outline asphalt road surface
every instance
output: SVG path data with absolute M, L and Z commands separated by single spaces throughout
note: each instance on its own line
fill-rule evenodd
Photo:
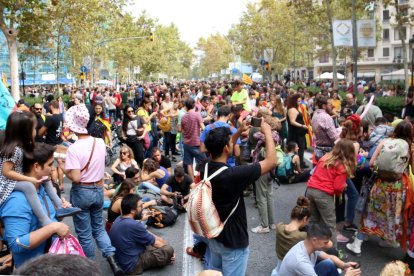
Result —
M 184 253 L 185 248 L 192 245 L 191 231 L 188 225 L 185 214 L 181 214 L 176 222 L 173 226 L 162 229 L 157 229 L 149 227 L 149 230 L 162 237 L 172 245 L 175 250 L 176 258 L 175 263 L 161 269 L 155 269 L 145 272 L 144 275 L 149 275 L 170 276 L 175 275 L 192 276 L 202 269 L 201 263 L 196 259 Z M 250 252 L 247 271 L 246 275 L 255 276 L 270 275 L 275 265 L 275 260 L 276 256 L 275 249 L 275 230 L 271 230 L 271 232 L 266 234 L 256 234 L 251 232 L 250 229 L 259 225 L 258 212 L 254 205 L 254 201 L 251 195 L 245 199 L 249 233 Z M 346 255 L 347 260 L 358 261 L 361 265 L 362 275 L 377 276 L 385 264 L 389 262 L 403 257 L 404 254 L 400 248 L 382 248 L 377 245 L 378 239 L 372 238 L 368 241 L 363 243 L 362 250 L 362 257 L 357 258 L 347 253 L 345 249 L 345 244 L 339 244 L 339 247 Z M 290 213 L 295 204 L 297 196 L 304 194 L 306 187 L 305 183 L 283 185 L 274 191 L 275 212 L 276 222 L 289 222 Z M 96 260 L 99 262 L 103 275 L 112 275 L 112 272 L 107 262 L 96 248 Z M 69 199 L 70 184 L 65 181 L 65 187 L 66 193 L 62 195 L 67 199 Z M 65 218 L 64 222 L 70 225 L 72 232 L 75 234 L 71 218 Z M 345 233 L 346 236 L 351 237 L 352 233 Z M 104 218 L 106 218 L 106 212 L 104 212 Z

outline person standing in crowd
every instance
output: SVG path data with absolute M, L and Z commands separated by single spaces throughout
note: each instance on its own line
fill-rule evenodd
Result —
M 288 122 L 288 142 L 293 141 L 297 143 L 299 147 L 299 151 L 298 153 L 301 163 L 301 167 L 305 169 L 309 167 L 305 164 L 304 157 L 304 152 L 306 148 L 306 137 L 305 137 L 308 132 L 308 127 L 304 124 L 303 115 L 299 111 L 299 107 L 302 100 L 300 94 L 294 94 L 287 99 L 286 103 L 288 110 L 287 116 Z
M 231 102 L 233 106 L 240 105 L 242 105 L 243 110 L 241 114 L 241 118 L 243 119 L 247 117 L 250 114 L 251 110 L 248 93 L 243 87 L 243 83 L 241 81 L 237 80 L 236 80 L 233 85 L 233 93 L 231 96 Z
M 195 102 L 192 98 L 188 98 L 185 102 L 187 113 L 182 117 L 181 124 L 181 128 L 184 140 L 183 139 L 184 149 L 184 165 L 187 166 L 189 175 L 194 179 L 193 164 L 193 159 L 196 159 L 197 164 L 199 164 L 205 159 L 205 155 L 200 150 L 200 129 L 204 131 L 204 124 L 200 113 L 194 110 L 195 106 Z
M 178 99 L 174 99 L 173 104 L 172 106 L 168 104 L 166 109 L 161 110 L 160 114 L 165 117 L 161 120 L 166 120 L 169 125 L 168 124 L 167 129 L 163 130 L 165 147 L 165 155 L 173 161 L 176 161 L 176 137 L 177 131 L 178 109 Z M 171 151 L 171 156 L 170 154 Z
M 153 127 L 152 120 L 156 119 L 156 117 L 158 113 L 159 112 L 155 111 L 150 114 L 151 110 L 151 102 L 149 98 L 145 97 L 141 102 L 142 102 L 141 106 L 138 108 L 137 115 L 142 118 L 145 124 L 147 133 L 149 134 L 151 142 L 151 146 L 150 147 L 147 151 L 146 157 L 149 157 L 152 151 L 153 147 L 156 147 L 156 144 L 154 144 L 154 141 L 158 141 L 156 136 L 158 132 L 157 133 L 157 129 L 153 129 Z M 156 128 L 156 123 L 155 126 Z
M 375 125 L 375 120 L 378 118 L 383 117 L 383 115 L 381 110 L 376 104 L 375 106 L 376 101 L 375 98 L 374 100 L 368 111 L 363 119 L 365 121 L 369 122 L 370 125 L 373 126 Z M 356 114 L 361 115 L 364 111 L 367 106 L 367 104 L 363 105 L 362 105 L 357 109 Z M 368 96 L 371 96 L 371 94 L 368 94 Z
M 403 228 L 404 219 L 403 215 L 407 186 L 411 184 L 403 174 L 410 164 L 414 167 L 414 153 L 409 151 L 413 141 L 411 124 L 403 120 L 397 125 L 391 138 L 387 138 L 380 142 L 373 155 L 370 161 L 370 168 L 378 167 L 378 174 L 375 183 L 370 192 L 370 198 L 367 207 L 362 214 L 361 225 L 359 230 L 353 242 L 346 245 L 348 250 L 358 256 L 361 256 L 361 246 L 364 240 L 366 234 L 375 235 L 382 239 L 380 245 L 386 247 L 393 247 L 398 246 L 398 242 L 401 244 L 406 244 L 406 240 L 402 239 L 404 231 L 408 230 Z
M 142 223 L 137 221 L 142 215 L 143 203 L 138 195 L 134 194 L 129 194 L 122 199 L 121 208 L 122 216 L 118 217 L 113 224 L 110 231 L 110 236 L 113 243 L 116 248 L 116 258 L 122 268 L 126 273 L 136 275 L 142 274 L 146 270 L 157 267 L 163 267 L 175 261 L 174 249 L 163 239 L 147 231 Z
M 44 125 L 39 131 L 39 136 L 45 136 L 45 143 L 52 145 L 59 145 L 63 143 L 62 136 L 63 121 L 63 117 L 59 110 L 59 104 L 56 100 L 52 100 L 49 105 L 49 109 L 51 113 L 51 115 L 46 116 L 46 120 Z
M 121 112 L 122 108 L 122 99 L 121 95 L 117 89 L 114 94 L 115 102 L 114 104 L 116 108 L 116 120 L 122 120 L 122 116 Z M 126 115 L 125 113 L 124 116 Z
M 206 126 L 202 132 L 200 136 L 200 150 L 203 152 L 207 152 L 207 150 L 205 146 L 205 141 L 207 136 L 211 130 L 220 127 L 226 127 L 230 129 L 233 135 L 237 132 L 237 129 L 231 126 L 228 123 L 230 116 L 231 112 L 231 108 L 230 107 L 225 105 L 225 106 L 220 107 L 217 116 L 218 117 L 217 121 Z M 228 158 L 227 164 L 232 167 L 236 165 L 236 160 L 234 159 L 241 155 L 240 154 L 240 146 L 241 142 L 239 138 L 234 146 L 234 150 L 232 155 Z
M 334 145 L 335 141 L 339 138 L 340 130 L 336 128 L 333 120 L 327 112 L 328 106 L 328 100 L 324 96 L 320 96 L 316 98 L 316 109 L 313 116 L 312 121 L 312 126 L 314 133 L 315 150 L 314 151 L 316 162 L 323 156 L 327 153 L 331 151 Z
M 116 117 L 116 109 L 115 102 L 116 100 L 111 91 L 110 93 L 106 93 L 104 100 L 105 106 L 105 107 L 108 111 L 108 113 L 109 119 L 111 123 L 115 121 Z
M 108 261 L 115 275 L 120 275 L 123 273 L 117 264 L 114 258 L 115 250 L 105 230 L 102 216 L 104 199 L 103 182 L 105 163 L 105 144 L 102 139 L 91 137 L 88 133 L 86 128 L 89 120 L 89 112 L 84 104 L 80 104 L 70 108 L 67 112 L 65 120 L 70 130 L 78 136 L 78 140 L 68 148 L 65 161 L 58 159 L 59 165 L 64 171 L 67 177 L 72 181 L 71 196 L 71 202 L 74 206 L 83 209 L 80 213 L 76 214 L 73 219 L 76 232 L 80 243 L 86 256 L 91 259 L 95 259 L 95 252 L 93 238 L 95 238 L 98 248 L 102 251 L 103 255 Z
M 288 137 L 288 129 L 286 119 L 286 111 L 283 105 L 281 97 L 277 94 L 271 102 L 271 108 L 272 116 L 280 120 L 281 125 L 281 129 L 279 133 L 281 144 L 282 149 L 286 148 L 285 147 L 285 141 Z
M 109 122 L 107 121 L 109 120 L 105 115 L 102 104 L 97 103 L 94 108 L 94 116 L 92 116 L 92 121 L 89 126 L 88 129 L 88 133 L 93 137 L 103 139 L 110 149 L 111 147 L 112 149 L 112 136 Z
M 354 95 L 351 93 L 347 93 L 346 96 L 346 104 L 342 109 L 340 115 L 346 118 L 347 117 L 352 115 L 355 114 L 358 109 L 358 105 L 355 102 Z
M 123 133 L 126 137 L 126 142 L 128 146 L 132 149 L 134 153 L 135 159 L 141 168 L 143 163 L 144 157 L 144 138 L 147 132 L 146 126 L 144 121 L 141 117 L 134 114 L 134 109 L 127 104 L 124 109 L 124 116 L 122 126 Z
M 209 240 L 209 246 L 211 253 L 211 264 L 213 269 L 222 271 L 224 276 L 235 275 L 245 275 L 246 271 L 249 253 L 246 211 L 243 196 L 243 192 L 249 184 L 257 180 L 262 175 L 267 173 L 275 167 L 276 161 L 276 156 L 274 152 L 275 145 L 272 136 L 270 126 L 262 120 L 261 129 L 265 137 L 266 156 L 264 160 L 250 165 L 244 165 L 228 168 L 211 180 L 213 202 L 222 221 L 228 220 L 222 231 L 218 237 Z M 205 145 L 212 158 L 203 169 L 207 170 L 206 176 L 209 176 L 222 167 L 227 165 L 227 161 L 233 152 L 233 147 L 242 132 L 247 129 L 245 123 L 240 127 L 235 135 L 231 136 L 231 130 L 226 127 L 221 127 L 211 130 L 205 141 Z M 236 207 L 233 214 L 229 216 L 231 210 Z M 203 171 L 200 175 L 204 175 Z M 233 261 L 226 261 L 230 259 Z
M 43 136 L 41 136 L 39 135 L 39 131 L 44 125 L 46 120 L 46 116 L 42 113 L 43 109 L 40 103 L 34 103 L 31 109 L 32 113 L 36 116 L 37 121 L 36 128 L 36 134 L 35 141 L 38 142 L 44 142 Z
M 15 190 L 4 203 L 0 206 L 0 216 L 5 226 L 4 237 L 9 246 L 13 256 L 14 266 L 18 268 L 27 261 L 43 254 L 49 245 L 48 240 L 53 238 L 55 234 L 62 238 L 66 237 L 70 232 L 68 226 L 56 220 L 56 214 L 53 201 L 46 192 L 42 179 L 50 175 L 52 169 L 54 148 L 49 145 L 41 145 L 37 144 L 32 153 L 31 157 L 24 160 L 24 173 L 27 178 L 32 178 L 38 180 L 33 183 L 23 183 L 29 185 L 33 185 L 36 191 L 35 198 L 40 201 L 42 212 L 46 212 L 46 214 L 50 220 L 50 224 L 42 225 L 30 203 L 28 197 L 23 193 Z
M 318 163 L 312 175 L 307 184 L 306 198 L 309 197 L 312 216 L 311 217 L 311 222 L 318 223 L 322 222 L 329 226 L 331 230 L 333 239 L 334 246 L 336 249 L 336 220 L 334 195 L 341 195 L 345 188 L 346 178 L 354 175 L 356 167 L 356 159 L 353 141 L 346 139 L 341 139 L 334 147 L 332 151 L 321 158 Z

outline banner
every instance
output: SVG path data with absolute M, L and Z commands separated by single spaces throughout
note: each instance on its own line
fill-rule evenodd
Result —
M 365 19 L 361 20 L 357 20 L 357 29 L 358 47 L 376 47 L 376 24 L 374 19 Z
M 4 82 L 0 82 L 0 130 L 4 130 L 6 127 L 6 125 L 8 117 L 15 105 L 14 99 L 12 97 L 10 93 L 6 87 L 3 83 Z
M 351 20 L 334 20 L 333 23 L 333 28 L 334 46 L 351 46 L 353 45 L 352 34 L 352 25 Z

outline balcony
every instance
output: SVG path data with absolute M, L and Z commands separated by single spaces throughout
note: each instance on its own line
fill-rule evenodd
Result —
M 379 56 L 378 61 L 390 61 L 390 57 L 380 57 Z
M 376 61 L 375 57 L 366 57 L 362 60 L 365 62 L 375 62 Z

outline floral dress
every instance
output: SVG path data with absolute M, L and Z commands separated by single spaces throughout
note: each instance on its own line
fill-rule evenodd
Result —
M 373 187 L 371 190 L 368 205 L 365 212 L 361 215 L 361 232 L 370 235 L 375 235 L 391 243 L 399 242 L 403 231 L 403 214 L 408 184 L 410 185 L 408 177 L 404 177 L 400 180 L 391 182 L 377 178 Z
M 8 158 L 4 157 L 5 156 L 0 157 L 0 205 L 4 203 L 14 189 L 17 182 L 13 180 L 11 180 L 7 178 L 2 174 L 3 170 L 3 164 L 6 162 L 10 162 L 14 163 L 14 167 L 13 170 L 18 173 L 23 175 L 23 152 L 22 148 L 18 147 L 16 147 L 12 156 Z

